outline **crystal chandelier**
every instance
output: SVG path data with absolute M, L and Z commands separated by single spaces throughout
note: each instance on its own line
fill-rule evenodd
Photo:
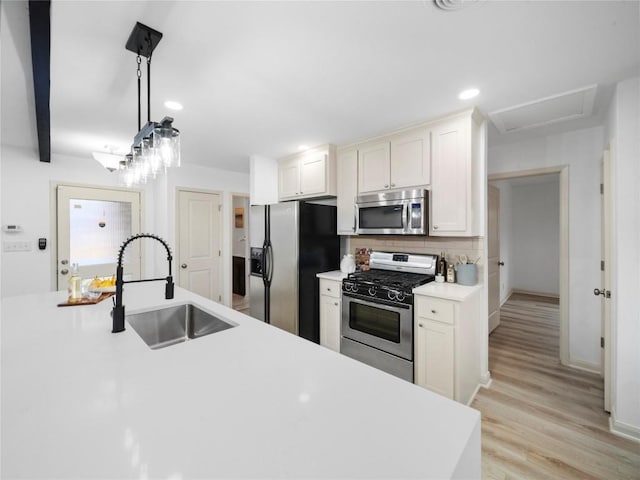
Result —
M 162 37 L 162 33 L 142 24 L 137 21 L 126 44 L 126 49 L 136 53 L 138 98 L 138 132 L 135 136 L 131 147 L 131 151 L 120 164 L 120 169 L 124 184 L 130 186 L 145 184 L 149 178 L 155 178 L 159 172 L 164 171 L 168 168 L 180 166 L 180 132 L 172 126 L 174 119 L 170 117 L 165 117 L 159 122 L 151 122 L 150 115 L 151 62 L 152 53 Z M 147 123 L 141 127 L 141 57 L 147 57 Z

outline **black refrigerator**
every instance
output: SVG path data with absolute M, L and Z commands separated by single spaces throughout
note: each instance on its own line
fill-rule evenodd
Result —
M 300 201 L 293 201 L 268 205 L 252 206 L 250 213 L 251 274 L 250 279 L 250 314 L 254 317 L 319 344 L 319 295 L 317 273 L 339 269 L 340 242 L 337 233 L 337 207 Z

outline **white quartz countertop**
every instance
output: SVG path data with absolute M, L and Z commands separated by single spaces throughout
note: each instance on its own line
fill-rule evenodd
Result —
M 480 285 L 468 286 L 451 283 L 443 283 L 431 282 L 413 289 L 414 295 L 423 295 L 457 301 L 463 301 L 470 296 L 481 289 Z
M 348 276 L 348 274 L 346 273 L 341 272 L 340 270 L 335 270 L 337 271 L 331 271 L 318 273 L 315 275 L 319 278 L 336 281 L 340 281 Z
M 62 292 L 7 298 L 1 304 L 1 478 L 111 479 L 312 478 L 480 478 L 480 417 L 479 412 L 176 287 L 176 299 L 164 301 L 164 282 L 125 285 L 124 300 L 127 313 L 189 301 L 238 325 L 234 328 L 159 350 L 151 350 L 128 324 L 125 332 L 111 334 L 110 300 L 91 306 L 55 307 L 67 295 Z

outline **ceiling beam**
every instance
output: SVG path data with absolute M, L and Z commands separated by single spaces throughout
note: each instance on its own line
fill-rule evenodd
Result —
M 51 0 L 29 0 L 31 51 L 34 87 L 37 132 L 40 161 L 49 163 L 51 158 L 50 125 L 50 62 L 51 24 L 50 20 Z

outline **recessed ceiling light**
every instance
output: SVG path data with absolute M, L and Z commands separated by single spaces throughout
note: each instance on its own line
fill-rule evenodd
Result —
M 309 146 L 305 145 L 299 145 L 298 148 L 300 151 L 304 151 L 309 149 Z
M 479 94 L 479 90 L 475 88 L 471 88 L 473 89 L 468 89 L 463 91 L 458 95 L 459 99 L 464 100 L 469 99 L 475 97 Z
M 169 109 L 179 111 L 183 109 L 183 107 L 181 103 L 174 101 L 168 100 L 164 102 L 164 106 Z

